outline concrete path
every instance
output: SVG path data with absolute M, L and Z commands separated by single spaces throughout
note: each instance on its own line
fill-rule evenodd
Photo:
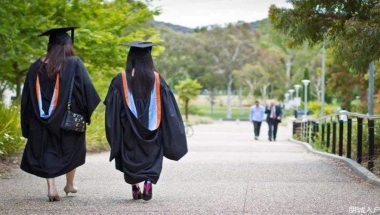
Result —
M 131 189 L 123 180 L 123 175 L 114 169 L 114 163 L 108 162 L 108 153 L 89 155 L 86 164 L 77 170 L 76 183 L 80 190 L 77 194 L 65 198 L 63 190 L 65 177 L 57 177 L 57 185 L 60 191 L 61 201 L 50 203 L 46 196 L 46 181 L 18 170 L 12 179 L 0 179 L 0 214 L 277 214 L 358 214 L 365 211 L 372 215 L 375 210 L 380 214 L 380 188 L 364 182 L 341 163 L 308 153 L 303 146 L 287 141 L 291 133 L 290 127 L 280 127 L 278 140 L 270 143 L 266 137 L 267 127 L 264 123 L 259 141 L 253 139 L 252 125 L 247 122 L 218 122 L 211 125 L 194 126 L 195 134 L 188 141 L 190 152 L 179 162 L 164 160 L 164 167 L 160 180 L 154 188 L 153 199 L 147 202 L 142 200 L 136 201 L 132 200 Z

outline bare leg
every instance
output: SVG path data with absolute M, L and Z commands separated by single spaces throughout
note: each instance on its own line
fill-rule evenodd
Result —
M 74 186 L 73 183 L 74 178 L 76 170 L 77 169 L 73 169 L 73 170 L 66 174 L 66 187 L 69 187 L 70 188 Z
M 57 191 L 55 184 L 55 179 L 53 178 L 49 178 L 47 179 L 48 191 L 48 195 L 49 201 L 59 201 L 60 199 L 60 198 Z
M 66 174 L 66 185 L 64 189 L 64 190 L 67 196 L 69 192 L 73 193 L 75 193 L 79 190 L 78 189 L 76 186 L 75 188 L 73 182 L 74 178 L 76 169 L 73 169 L 73 170 Z

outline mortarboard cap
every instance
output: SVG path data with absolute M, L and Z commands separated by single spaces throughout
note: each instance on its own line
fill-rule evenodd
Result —
M 138 48 L 150 48 L 154 46 L 159 45 L 160 44 L 157 44 L 150 42 L 132 41 L 134 42 L 124 43 L 120 45 L 127 46 Z
M 149 56 L 151 56 L 151 51 L 153 46 L 160 45 L 150 42 L 132 41 L 134 42 L 124 43 L 119 45 L 128 46 L 130 46 L 131 47 L 129 51 L 128 56 L 130 56 L 136 58 L 143 58 Z
M 44 32 L 37 36 L 49 36 L 49 44 L 61 44 L 65 42 L 70 41 L 74 44 L 74 29 L 78 27 L 64 27 L 62 28 L 56 28 L 50 29 Z M 71 32 L 71 38 L 66 32 L 70 30 Z

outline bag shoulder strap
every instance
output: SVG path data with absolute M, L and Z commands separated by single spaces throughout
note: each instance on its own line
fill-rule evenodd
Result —
M 67 105 L 67 110 L 69 111 L 71 107 L 72 92 L 73 90 L 74 81 L 76 70 L 75 68 L 73 76 L 71 80 L 70 86 L 69 97 Z M 75 63 L 76 63 L 78 58 L 75 58 Z M 76 64 L 75 65 L 76 67 Z

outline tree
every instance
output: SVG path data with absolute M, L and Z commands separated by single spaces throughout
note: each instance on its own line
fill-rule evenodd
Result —
M 164 47 L 163 53 L 156 59 L 155 64 L 160 73 L 168 82 L 169 86 L 173 86 L 177 84 L 181 80 L 188 78 L 195 78 L 198 76 L 196 74 L 192 74 L 192 68 L 196 66 L 195 58 L 194 56 L 197 52 L 197 40 L 193 34 L 187 34 L 179 32 L 176 32 L 169 28 L 164 26 L 158 27 L 163 41 L 162 47 Z
M 186 120 L 188 120 L 189 110 L 189 102 L 194 99 L 198 96 L 202 87 L 203 86 L 197 82 L 199 81 L 190 79 L 186 79 L 181 81 L 175 86 L 175 88 L 177 91 L 179 99 L 183 102 L 185 110 L 185 116 Z
M 380 0 L 374 0 L 370 1 L 364 0 L 359 1 L 347 0 L 349 1 L 335 0 L 328 1 L 322 0 L 305 0 L 303 1 L 295 0 L 288 1 L 293 5 L 293 9 L 278 8 L 272 4 L 269 11 L 269 18 L 275 28 L 291 36 L 293 44 L 301 44 L 307 40 L 310 44 L 315 44 L 320 42 L 327 38 L 331 40 L 336 48 L 337 55 L 356 68 L 360 68 L 367 67 L 369 62 L 380 57 L 380 52 L 377 47 L 379 47 L 380 43 L 378 39 L 380 35 L 379 23 L 380 19 L 380 13 L 378 12 L 380 8 Z M 351 43 L 347 46 L 347 41 Z
M 288 1 L 293 5 L 293 9 L 278 8 L 272 4 L 269 11 L 269 18 L 274 27 L 287 35 L 292 39 L 291 45 L 299 45 L 307 42 L 312 45 L 317 44 L 325 40 L 329 42 L 329 46 L 334 50 L 334 55 L 336 60 L 347 67 L 346 71 L 350 71 L 356 73 L 360 73 L 362 77 L 367 71 L 368 65 L 371 61 L 379 59 L 380 55 L 379 47 L 380 43 L 378 39 L 380 35 L 380 0 L 374 0 L 369 1 L 365 0 L 358 1 L 350 0 L 346 1 L 338 0 L 324 1 L 326 0 L 305 0 L 303 1 L 295 0 Z M 347 77 L 351 73 L 346 73 Z M 366 96 L 361 98 L 365 100 Z
M 213 61 L 212 63 L 215 72 L 223 77 L 225 85 L 227 88 L 227 118 L 231 118 L 231 98 L 233 82 L 233 71 L 236 70 L 241 69 L 242 66 L 251 61 L 251 59 L 255 52 L 254 44 L 255 38 L 255 30 L 247 23 L 239 23 L 235 24 L 231 24 L 224 28 L 217 26 L 212 26 L 207 29 L 201 29 L 199 35 L 204 42 L 203 47 L 205 48 L 205 52 L 211 56 Z
M 146 24 L 157 12 L 148 8 L 144 3 L 140 2 L 129 3 L 123 0 L 108 1 L 94 0 L 87 1 L 79 0 L 68 1 L 54 0 L 48 1 L 38 0 L 26 2 L 22 0 L 8 1 L 10 0 L 3 0 L 0 9 L 0 21 L 3 25 L 0 29 L 0 41 L 2 45 L 0 48 L 0 65 L 2 69 L 0 71 L 0 82 L 10 85 L 16 85 L 17 96 L 20 95 L 22 81 L 31 62 L 44 54 L 46 49 L 46 38 L 38 38 L 37 35 L 46 29 L 61 26 L 78 26 L 75 35 L 75 42 L 74 46 L 78 55 L 83 59 L 87 68 L 96 81 L 101 81 L 109 83 L 110 78 L 114 76 L 118 70 L 119 72 L 125 63 L 125 47 L 120 46 L 119 43 L 135 40 L 143 40 L 160 41 L 157 31 L 152 28 L 147 28 Z M 105 89 L 106 85 L 101 87 Z
M 305 69 L 309 64 L 312 59 L 320 52 L 320 47 L 316 46 L 310 46 L 306 43 L 295 47 L 289 45 L 289 41 L 291 38 L 275 29 L 268 19 L 265 19 L 257 22 L 259 33 L 259 38 L 258 40 L 261 48 L 265 50 L 270 50 L 274 51 L 279 55 L 282 66 L 278 68 L 278 73 L 281 77 L 281 82 L 278 83 L 272 93 L 275 94 L 270 96 L 274 98 L 284 94 L 282 93 L 292 88 L 294 84 L 301 82 L 303 73 Z M 272 90 L 272 85 L 271 86 L 271 92 Z
M 233 73 L 234 76 L 238 85 L 244 85 L 248 87 L 248 100 L 253 103 L 254 97 L 254 93 L 257 88 L 258 88 L 262 78 L 266 75 L 265 72 L 260 63 L 254 63 L 250 64 L 245 64 L 241 70 L 235 70 Z

